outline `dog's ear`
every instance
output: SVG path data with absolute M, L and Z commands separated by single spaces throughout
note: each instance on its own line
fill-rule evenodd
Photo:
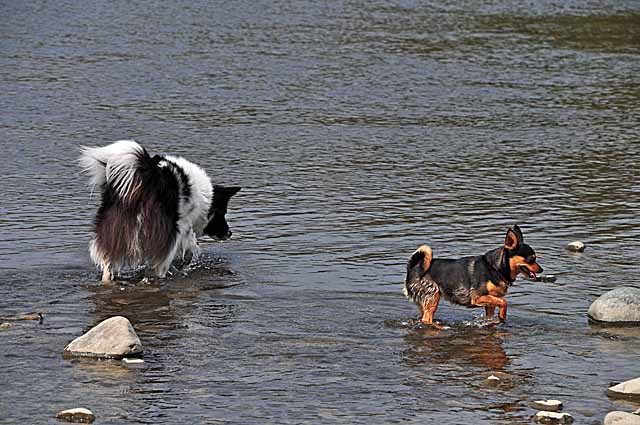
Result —
M 523 235 L 521 230 L 517 224 L 512 228 L 517 237 L 517 239 L 519 243 L 523 243 Z
M 517 226 L 514 226 L 518 229 L 516 230 L 510 228 L 509 230 L 508 230 L 505 238 L 504 247 L 509 250 L 513 250 L 517 249 L 518 246 L 520 241 L 518 237 L 518 232 L 521 240 L 522 234 Z

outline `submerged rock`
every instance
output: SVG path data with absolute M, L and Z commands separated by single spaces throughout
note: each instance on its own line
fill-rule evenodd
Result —
M 547 411 L 541 411 L 535 414 L 533 420 L 539 423 L 546 424 L 569 424 L 573 423 L 573 418 L 570 414 L 566 413 L 562 413 Z
M 582 252 L 584 251 L 586 247 L 584 243 L 579 241 L 575 241 L 570 243 L 566 246 L 567 250 L 574 252 Z
M 57 413 L 56 418 L 62 421 L 77 423 L 91 423 L 95 420 L 95 416 L 90 410 L 83 408 L 74 408 Z
M 64 352 L 65 355 L 120 359 L 126 356 L 134 356 L 142 354 L 143 351 L 141 343 L 129 320 L 121 316 L 116 316 L 105 320 L 90 330 L 85 334 L 77 338 L 65 347 Z
M 609 388 L 607 393 L 610 397 L 619 398 L 623 398 L 632 400 L 636 400 L 640 401 L 640 377 L 635 379 L 629 380 L 616 385 Z
M 562 410 L 563 405 L 561 401 L 557 400 L 539 400 L 537 401 L 533 401 L 529 402 L 529 406 L 534 409 L 545 411 L 556 412 Z
M 640 289 L 633 287 L 620 287 L 605 293 L 595 300 L 589 308 L 588 315 L 590 319 L 600 322 L 616 323 L 620 324 L 629 323 L 636 323 L 640 324 Z
M 635 414 L 619 411 L 612 411 L 605 416 L 603 424 L 606 425 L 640 425 L 640 416 Z

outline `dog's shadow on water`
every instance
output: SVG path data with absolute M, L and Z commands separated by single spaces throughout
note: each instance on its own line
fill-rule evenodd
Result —
M 233 269 L 229 261 L 223 258 L 201 257 L 197 263 L 161 279 L 144 277 L 140 270 L 132 272 L 109 284 L 104 284 L 97 280 L 86 285 L 86 289 L 92 294 L 88 297 L 94 306 L 94 322 L 89 327 L 115 315 L 128 317 L 137 331 L 148 332 L 169 331 L 186 327 L 184 318 L 195 315 L 200 315 L 199 319 L 206 326 L 221 326 L 235 319 L 235 303 L 230 302 L 230 298 L 224 295 L 226 290 L 242 284 L 242 278 Z
M 511 363 L 503 345 L 503 339 L 506 335 L 501 330 L 501 324 L 494 320 L 480 317 L 470 321 L 441 324 L 437 327 L 423 324 L 415 318 L 399 322 L 396 326 L 408 330 L 405 339 L 409 347 L 404 353 L 404 360 L 410 365 L 415 366 L 434 363 L 441 364 L 469 365 L 493 371 L 502 371 Z

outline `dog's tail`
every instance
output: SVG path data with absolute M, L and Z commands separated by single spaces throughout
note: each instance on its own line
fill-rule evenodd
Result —
M 414 283 L 422 279 L 425 273 L 427 273 L 431 265 L 433 257 L 432 250 L 428 245 L 422 245 L 411 255 L 407 263 L 404 292 L 406 296 L 412 299 L 414 298 L 413 289 Z
M 130 140 L 121 140 L 104 147 L 82 147 L 80 162 L 83 169 L 91 178 L 90 184 L 94 187 L 100 187 L 107 183 L 124 199 L 128 198 L 138 187 L 140 183 L 140 177 L 137 172 L 144 161 L 148 158 L 148 154 L 144 148 L 134 141 Z

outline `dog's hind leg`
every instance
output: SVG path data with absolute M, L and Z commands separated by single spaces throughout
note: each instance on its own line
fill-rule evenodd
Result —
M 421 312 L 421 317 L 420 319 L 422 323 L 432 325 L 435 313 L 436 313 L 439 302 L 440 296 L 439 290 L 435 286 L 436 290 L 423 299 L 420 306 L 422 311 Z
M 102 282 L 106 284 L 111 283 L 113 280 L 113 275 L 111 269 L 111 265 L 107 262 L 103 262 L 102 269 Z

